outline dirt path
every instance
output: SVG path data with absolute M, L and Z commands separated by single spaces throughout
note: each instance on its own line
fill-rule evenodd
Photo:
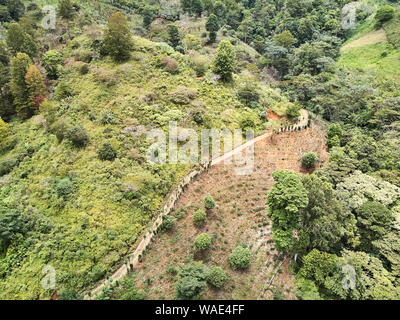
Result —
M 150 229 L 144 236 L 141 241 L 132 254 L 129 255 L 128 263 L 124 264 L 114 273 L 107 280 L 103 280 L 94 290 L 90 291 L 90 296 L 86 295 L 84 299 L 93 299 L 95 296 L 100 294 L 103 288 L 121 279 L 128 274 L 130 268 L 133 269 L 137 267 L 139 263 L 139 258 L 148 245 L 150 244 L 154 235 L 163 221 L 163 216 L 167 215 L 175 207 L 180 195 L 183 190 L 179 186 L 178 190 L 173 191 L 169 197 L 167 203 Z M 242 145 L 212 161 L 210 165 L 212 167 L 222 165 L 231 158 L 254 146 L 269 137 L 273 136 L 272 131 L 267 131 L 267 132 Z M 301 110 L 299 119 L 297 123 L 289 127 L 281 128 L 279 132 L 288 132 L 288 134 L 293 131 L 298 131 L 306 128 L 310 116 L 306 110 Z M 191 182 L 193 178 L 197 176 L 199 172 L 191 172 L 186 176 L 182 184 L 187 185 Z

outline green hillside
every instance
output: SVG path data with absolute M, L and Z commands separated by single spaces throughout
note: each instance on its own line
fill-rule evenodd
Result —
M 176 123 L 180 132 L 188 127 L 200 136 L 202 129 L 252 129 L 256 135 L 271 132 L 271 137 L 258 156 L 254 175 L 242 180 L 226 169 L 213 170 L 185 194 L 182 206 L 164 220 L 162 232 L 148 261 L 144 260 L 140 270 L 103 291 L 99 299 L 175 298 L 180 299 L 216 298 L 327 299 L 400 299 L 400 150 L 400 9 L 392 1 L 362 1 L 366 5 L 357 12 L 357 30 L 343 30 L 341 10 L 348 0 L 219 0 L 188 0 L 163 2 L 150 0 L 49 0 L 37 1 L 3 0 L 0 5 L 0 202 L 0 299 L 79 299 L 127 262 L 128 257 L 151 227 L 170 193 L 195 165 L 182 164 L 153 164 L 145 157 L 153 141 L 147 139 L 147 132 L 157 128 L 168 134 L 170 123 Z M 306 109 L 310 115 L 307 130 L 275 136 L 278 127 L 294 124 Z M 57 6 L 56 30 L 42 29 L 43 5 Z M 353 289 L 341 286 L 342 268 L 349 265 L 355 270 L 357 281 Z M 56 270 L 55 286 L 48 288 L 42 282 L 48 265 Z M 273 267 L 269 289 L 260 282 Z M 259 243 L 268 244 L 266 252 L 260 249 Z

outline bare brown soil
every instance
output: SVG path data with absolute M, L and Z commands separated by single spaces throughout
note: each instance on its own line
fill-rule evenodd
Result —
M 285 169 L 307 174 L 301 167 L 300 160 L 303 153 L 314 152 L 321 158 L 321 166 L 328 158 L 324 131 L 312 124 L 311 128 L 302 131 L 280 134 L 255 143 L 255 168 L 252 174 L 244 176 L 235 175 L 234 166 L 216 165 L 200 176 L 197 180 L 192 182 L 177 204 L 177 208 L 184 208 L 187 212 L 185 216 L 179 220 L 175 229 L 169 232 L 161 233 L 155 237 L 142 261 L 131 274 L 137 286 L 146 291 L 149 299 L 174 299 L 176 276 L 167 270 L 193 260 L 201 260 L 209 266 L 221 266 L 231 279 L 223 290 L 208 289 L 202 299 L 295 299 L 293 275 L 290 271 L 290 262 L 286 261 L 281 265 L 270 237 L 270 222 L 265 209 L 267 192 L 273 184 L 272 172 L 278 169 Z M 234 248 L 243 243 L 247 244 L 253 253 L 251 265 L 246 271 L 233 271 L 229 265 L 228 257 Z M 205 227 L 199 229 L 193 226 L 192 216 L 197 206 L 203 209 L 203 198 L 210 194 L 216 200 L 218 207 L 208 214 L 208 221 Z M 196 253 L 192 245 L 196 236 L 204 232 L 215 238 L 211 247 L 205 254 Z M 265 292 L 264 296 L 259 296 L 268 282 L 269 283 L 275 273 L 274 281 Z

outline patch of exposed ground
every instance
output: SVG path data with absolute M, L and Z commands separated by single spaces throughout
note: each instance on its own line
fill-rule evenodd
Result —
M 373 32 L 369 33 L 356 40 L 353 41 L 345 45 L 341 48 L 341 51 L 344 51 L 348 49 L 356 47 L 360 47 L 381 42 L 387 42 L 387 37 L 386 33 L 383 28 Z
M 266 214 L 265 206 L 267 193 L 273 184 L 272 172 L 278 169 L 286 169 L 302 173 L 306 173 L 301 167 L 299 160 L 305 152 L 315 152 L 322 159 L 321 164 L 327 160 L 328 154 L 325 145 L 325 134 L 317 126 L 313 125 L 309 129 L 297 132 L 285 133 L 257 142 L 255 146 L 255 168 L 252 174 L 244 176 L 235 175 L 234 166 L 218 165 L 211 168 L 191 184 L 178 202 L 177 208 L 184 208 L 187 212 L 178 222 L 175 230 L 157 235 L 139 265 L 131 274 L 137 286 L 145 290 L 149 299 L 174 299 L 176 275 L 170 271 L 174 268 L 191 260 L 201 260 L 209 266 L 221 266 L 231 279 L 222 291 L 209 288 L 202 298 L 207 299 L 294 299 L 294 283 L 289 263 L 280 261 L 270 236 L 270 221 Z M 233 271 L 229 265 L 228 256 L 235 247 L 245 242 L 252 250 L 252 264 L 246 271 Z M 198 229 L 193 226 L 192 216 L 197 206 L 203 207 L 203 199 L 208 194 L 212 195 L 219 206 L 208 214 L 208 221 L 205 227 Z M 196 236 L 204 232 L 215 238 L 211 247 L 205 254 L 196 254 L 192 246 Z M 275 273 L 274 280 L 261 298 L 260 294 Z

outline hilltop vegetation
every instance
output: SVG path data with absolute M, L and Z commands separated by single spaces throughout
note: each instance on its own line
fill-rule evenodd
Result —
M 365 3 L 356 13 L 357 30 L 343 30 L 341 10 L 350 1 L 316 0 L 189 0 L 161 2 L 149 0 L 89 1 L 36 1 L 2 0 L 0 4 L 0 94 L 0 299 L 47 299 L 56 291 L 64 298 L 77 298 L 124 263 L 127 255 L 148 229 L 170 191 L 192 167 L 186 164 L 169 165 L 148 163 L 146 153 L 153 141 L 146 140 L 146 132 L 156 128 L 168 132 L 170 122 L 176 122 L 179 130 L 192 127 L 199 135 L 202 129 L 253 129 L 257 134 L 297 120 L 301 107 L 331 123 L 327 134 L 330 159 L 326 166 L 310 175 L 301 176 L 295 172 L 275 171 L 275 185 L 263 188 L 268 207 L 260 213 L 260 229 L 271 223 L 273 246 L 292 264 L 291 269 L 296 275 L 296 293 L 290 285 L 288 295 L 303 299 L 360 299 L 399 298 L 400 164 L 399 61 L 400 11 L 394 2 Z M 182 260 L 176 277 L 170 277 L 178 296 L 172 296 L 169 282 L 168 297 L 191 298 L 200 297 L 208 285 L 222 289 L 229 280 L 225 265 L 208 267 L 191 258 Z M 117 289 L 104 292 L 101 298 L 139 299 L 146 296 L 132 280 L 144 282 L 134 276 L 116 285 Z M 231 270 L 243 269 L 243 278 L 251 261 L 248 248 L 237 243 L 227 243 L 234 253 L 229 258 Z M 340 47 L 382 28 L 388 41 L 350 47 L 340 52 Z M 42 28 L 42 6 L 57 5 L 56 30 Z M 341 286 L 342 266 L 351 265 L 357 274 L 357 288 L 349 290 Z M 56 270 L 56 289 L 44 289 L 41 283 L 42 269 L 47 264 Z M 200 253 L 212 249 L 214 239 L 204 232 L 191 241 Z M 307 172 L 317 169 L 318 157 L 309 149 L 298 160 Z M 215 208 L 214 199 L 208 198 L 206 211 L 196 208 L 199 227 L 207 226 L 207 214 Z M 164 221 L 166 230 L 173 230 L 177 222 L 172 219 Z M 268 120 L 268 109 L 278 120 Z

